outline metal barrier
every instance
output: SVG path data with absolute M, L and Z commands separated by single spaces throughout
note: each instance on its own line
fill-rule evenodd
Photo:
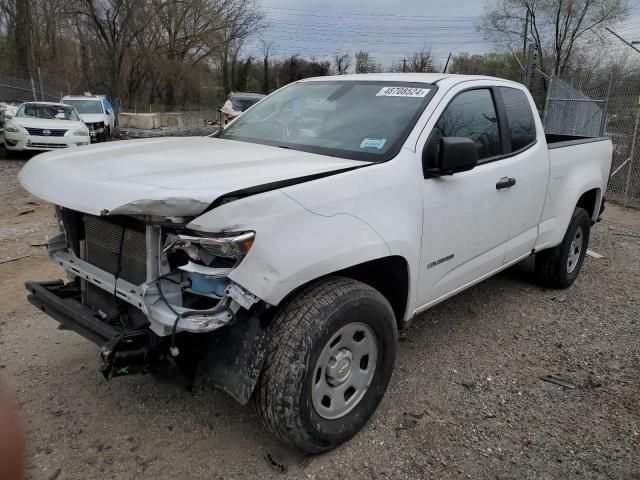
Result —
M 547 133 L 566 134 L 580 136 L 609 136 L 614 145 L 612 170 L 607 193 L 607 198 L 627 206 L 640 207 L 640 72 L 636 69 L 630 68 L 603 75 L 601 71 L 583 72 L 562 78 L 553 77 L 549 80 L 543 122 Z

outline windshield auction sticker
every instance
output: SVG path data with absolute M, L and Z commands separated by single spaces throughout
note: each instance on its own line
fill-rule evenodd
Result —
M 384 87 L 375 95 L 378 96 L 405 97 L 423 98 L 429 93 L 430 89 L 423 88 L 403 87 L 394 86 L 390 87 Z
M 374 149 L 381 150 L 384 146 L 387 140 L 383 138 L 364 138 L 360 145 L 360 149 Z

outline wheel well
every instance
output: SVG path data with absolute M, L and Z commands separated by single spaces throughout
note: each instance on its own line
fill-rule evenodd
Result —
M 576 207 L 585 209 L 588 212 L 591 219 L 593 222 L 596 207 L 596 203 L 599 197 L 599 189 L 595 188 L 582 194 L 582 195 L 578 201 Z
M 392 307 L 399 327 L 402 326 L 407 306 L 409 289 L 409 274 L 408 265 L 405 259 L 399 256 L 391 256 L 370 261 L 350 267 L 340 271 L 334 272 L 334 274 L 354 279 L 362 282 L 376 289 L 388 300 Z

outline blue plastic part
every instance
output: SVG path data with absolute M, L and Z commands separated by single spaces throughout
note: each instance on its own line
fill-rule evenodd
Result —
M 187 275 L 191 282 L 191 289 L 194 293 L 207 294 L 213 294 L 220 297 L 224 295 L 224 292 L 229 283 L 228 277 L 210 277 L 199 273 L 189 272 Z

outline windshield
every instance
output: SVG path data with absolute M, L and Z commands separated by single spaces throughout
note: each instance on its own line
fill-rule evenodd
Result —
M 395 156 L 436 89 L 433 85 L 418 83 L 367 81 L 312 81 L 293 84 L 267 97 L 234 121 L 219 137 L 265 144 L 358 160 L 383 161 Z
M 79 117 L 74 108 L 69 106 L 61 105 L 27 103 L 22 105 L 21 105 L 15 116 L 18 117 L 25 117 L 45 119 L 54 119 L 74 121 L 80 121 Z
M 250 98 L 234 97 L 230 98 L 234 110 L 243 112 L 253 105 L 258 102 L 262 98 Z
M 62 99 L 63 103 L 73 106 L 80 114 L 103 114 L 102 105 L 101 100 L 89 99 L 82 99 L 72 100 Z

